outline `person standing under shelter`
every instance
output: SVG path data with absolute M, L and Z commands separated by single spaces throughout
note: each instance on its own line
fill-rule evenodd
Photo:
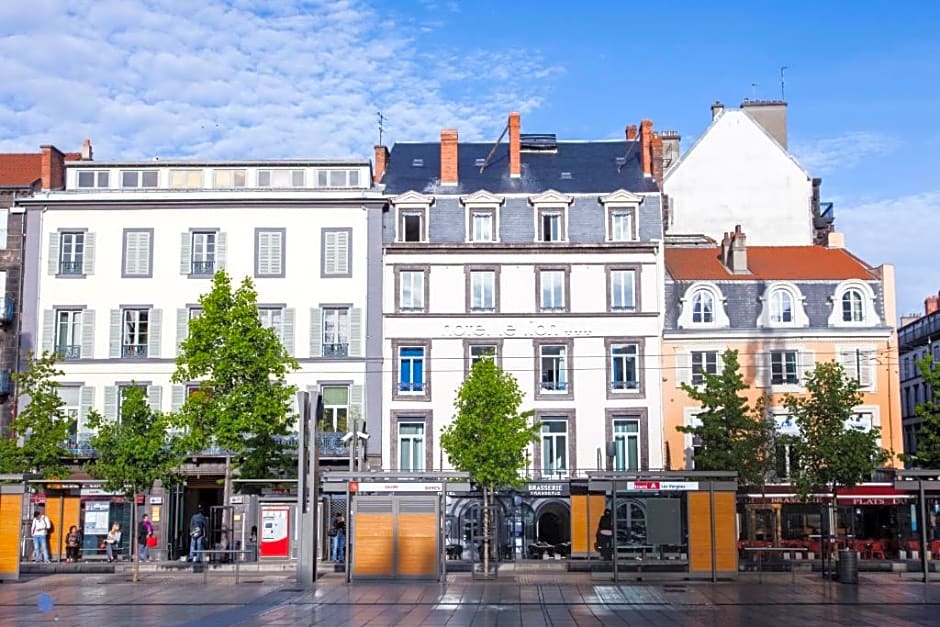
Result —
M 191 539 L 188 557 L 188 561 L 202 561 L 204 545 L 207 527 L 207 520 L 202 510 L 202 506 L 200 504 L 190 520 L 190 537 Z
M 338 562 L 343 562 L 345 558 L 345 519 L 341 513 L 336 513 L 330 534 L 332 542 L 331 549 L 331 560 Z
M 48 535 L 51 528 L 51 522 L 46 515 L 38 510 L 35 510 L 31 526 L 31 534 L 33 542 L 33 561 L 36 562 L 42 561 L 47 563 L 51 561 L 50 558 L 48 544 Z

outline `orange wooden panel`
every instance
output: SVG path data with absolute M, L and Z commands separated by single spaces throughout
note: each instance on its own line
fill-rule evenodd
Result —
M 352 558 L 352 575 L 393 576 L 393 515 L 389 513 L 368 513 L 358 512 L 355 519 Z
M 570 496 L 571 518 L 571 550 L 574 555 L 585 555 L 594 552 L 594 538 L 598 523 L 603 513 L 606 501 L 605 495 L 599 494 L 588 495 L 579 494 Z
M 64 546 L 62 549 L 62 556 L 59 552 L 60 538 L 64 537 L 62 529 L 62 510 L 64 502 L 63 496 L 47 496 L 45 500 L 45 507 L 44 512 L 54 526 L 52 533 L 47 537 L 50 556 L 53 559 L 64 558 Z
M 736 572 L 738 567 L 736 516 L 736 498 L 734 493 L 728 492 L 719 492 L 714 495 L 715 507 L 716 570 L 720 572 Z
M 0 546 L 0 577 L 18 578 L 19 565 L 20 530 L 21 526 L 23 497 L 22 493 L 5 492 L 0 494 Z
M 406 576 L 427 576 L 434 577 L 437 573 L 439 554 L 437 548 L 437 515 L 433 513 L 400 513 L 398 519 L 398 544 L 397 548 L 398 566 L 398 574 Z
M 712 550 L 710 520 L 710 504 L 708 492 L 691 492 L 688 496 L 689 534 L 689 568 L 692 573 L 711 573 Z M 731 492 L 716 492 L 714 496 L 715 506 L 715 566 L 717 572 L 736 572 L 738 567 L 735 494 Z
M 705 492 L 689 492 L 688 497 L 688 506 L 689 528 L 688 538 L 689 546 L 689 572 L 694 573 L 711 571 L 711 543 L 709 494 Z

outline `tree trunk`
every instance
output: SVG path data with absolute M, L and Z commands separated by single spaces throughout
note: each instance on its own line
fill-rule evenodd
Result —
M 483 571 L 484 575 L 489 575 L 489 547 L 490 543 L 489 522 L 489 512 L 488 501 L 489 487 L 484 485 L 483 490 Z
M 131 534 L 131 558 L 133 561 L 133 573 L 132 580 L 135 584 L 140 581 L 140 577 L 138 553 L 139 553 L 137 528 L 138 522 L 137 496 L 136 490 L 132 497 L 132 519 L 129 531 Z

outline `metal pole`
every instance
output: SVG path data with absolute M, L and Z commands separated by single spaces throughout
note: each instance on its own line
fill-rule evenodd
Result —
M 715 517 L 715 506 L 714 481 L 709 481 L 709 505 L 710 527 L 711 549 L 711 580 L 714 584 L 717 580 L 717 557 L 716 540 Z
M 439 552 L 441 566 L 440 573 L 439 582 L 446 582 L 447 563 L 446 554 L 446 506 L 447 480 L 445 476 L 442 480 L 442 491 L 439 500 L 439 510 L 438 514 L 439 522 L 438 528 L 440 545 Z
M 311 425 L 310 395 L 306 392 L 298 392 L 298 399 L 301 410 L 299 424 L 297 500 L 297 516 L 299 523 L 297 562 L 297 583 L 303 586 L 310 586 L 316 581 L 317 567 L 317 547 L 316 512 L 319 484 L 317 472 L 317 448 L 315 419 Z
M 611 552 L 613 579 L 615 582 L 619 580 L 618 559 L 618 548 L 617 543 L 618 539 L 617 520 L 617 479 L 611 480 L 612 496 L 611 502 L 612 518 L 612 527 Z
M 344 576 L 346 584 L 351 582 L 351 570 L 350 566 L 351 562 L 350 550 L 350 536 L 353 531 L 353 523 L 351 515 L 351 494 L 349 488 L 349 480 L 346 483 L 346 502 L 345 529 L 344 540 L 345 544 L 344 551 L 344 560 L 343 564 L 345 573 Z
M 923 478 L 918 480 L 920 508 L 921 552 L 922 579 L 925 584 L 929 581 L 929 574 L 927 558 L 927 513 L 925 491 Z

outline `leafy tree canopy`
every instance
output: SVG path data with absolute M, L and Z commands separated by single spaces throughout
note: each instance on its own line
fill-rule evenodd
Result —
M 257 294 L 251 281 L 247 277 L 234 291 L 230 277 L 222 270 L 215 275 L 211 291 L 200 297 L 201 314 L 189 321 L 189 334 L 180 347 L 173 379 L 176 383 L 200 382 L 200 392 L 188 396 L 177 418 L 177 423 L 188 432 L 187 443 L 191 451 L 202 450 L 214 444 L 233 454 L 233 464 L 243 478 L 268 478 L 273 470 L 287 468 L 284 438 L 295 419 L 291 412 L 294 387 L 286 384 L 286 375 L 299 367 L 297 361 L 289 355 L 276 332 L 262 324 L 258 313 Z
M 922 402 L 915 406 L 914 412 L 921 420 L 916 436 L 916 453 L 901 455 L 903 461 L 912 467 L 926 469 L 940 469 L 940 370 L 934 362 L 932 356 L 928 354 L 923 359 L 917 360 L 916 364 L 923 381 L 928 397 Z

